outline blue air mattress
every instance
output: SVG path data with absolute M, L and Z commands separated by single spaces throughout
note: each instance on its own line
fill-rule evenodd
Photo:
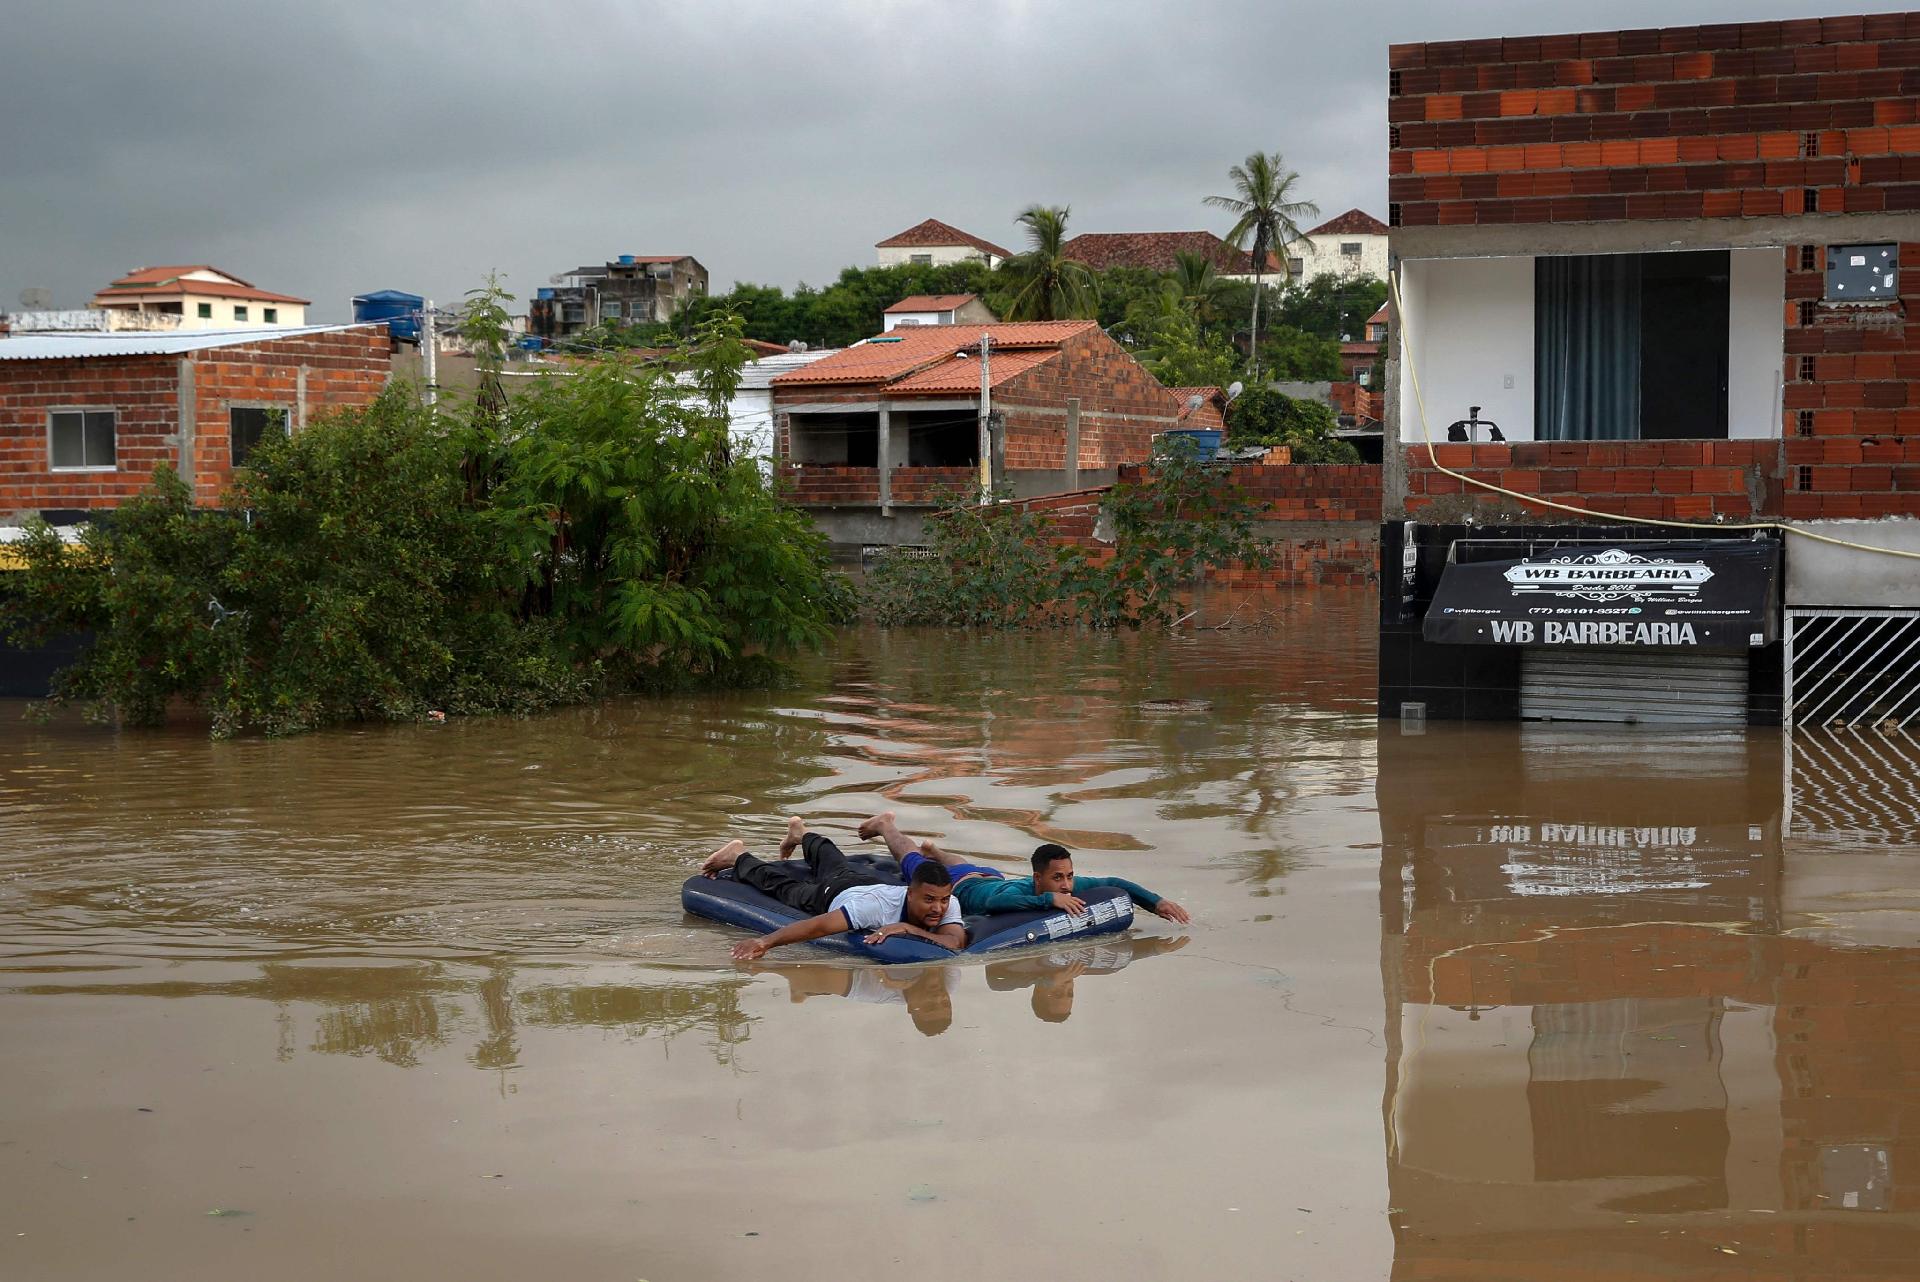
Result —
M 1024 945 L 1115 933 L 1131 926 L 1134 904 L 1123 890 L 1104 886 L 1084 896 L 1089 912 L 1077 917 L 1051 910 L 976 915 L 965 918 L 969 939 L 965 953 L 980 953 Z M 682 907 L 690 914 L 764 934 L 804 918 L 804 914 L 734 879 L 728 872 L 716 880 L 696 875 L 682 885 Z M 865 944 L 866 931 L 855 931 L 811 941 L 813 945 L 883 963 L 920 963 L 952 957 L 954 953 L 919 939 L 893 935 L 875 947 Z M 851 855 L 848 862 L 870 870 L 889 885 L 902 883 L 897 862 L 890 857 Z

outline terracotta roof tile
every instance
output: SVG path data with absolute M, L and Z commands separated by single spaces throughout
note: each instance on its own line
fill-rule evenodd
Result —
M 932 312 L 956 310 L 977 297 L 971 293 L 942 295 L 919 295 L 906 297 L 885 309 L 885 313 Z
M 308 299 L 261 290 L 221 269 L 205 265 L 183 265 L 143 268 L 118 279 L 96 293 L 96 300 L 103 299 L 194 294 L 203 296 L 308 305 Z M 188 274 L 196 271 L 216 272 L 226 279 L 219 281 L 182 279 Z
M 1331 235 L 1350 234 L 1388 235 L 1390 229 L 1385 223 L 1355 207 L 1311 229 L 1306 233 L 1309 237 L 1324 234 Z
M 935 219 L 930 218 L 911 228 L 876 243 L 876 248 L 901 247 L 932 247 L 966 245 L 1000 258 L 1012 257 L 1010 251 Z
M 965 349 L 976 349 L 983 332 L 992 338 L 991 379 L 994 386 L 1053 357 L 1065 340 L 1099 327 L 1094 320 L 1074 320 L 976 325 L 904 327 L 776 377 L 772 384 L 776 391 L 819 385 L 870 385 L 876 390 L 924 392 L 947 390 L 978 390 L 979 380 L 977 359 L 956 354 Z
M 1070 238 L 1063 247 L 1064 256 L 1100 271 L 1118 267 L 1140 268 L 1160 272 L 1172 272 L 1177 267 L 1177 255 L 1182 252 L 1206 255 L 1220 273 L 1235 275 L 1252 274 L 1251 255 L 1235 250 L 1214 233 L 1203 231 L 1172 232 L 1086 233 Z M 1285 273 L 1278 260 L 1270 253 L 1267 271 Z

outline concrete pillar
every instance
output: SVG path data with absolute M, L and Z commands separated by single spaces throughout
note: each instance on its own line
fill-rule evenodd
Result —
M 879 403 L 877 436 L 878 493 L 881 512 L 891 515 L 891 495 L 892 451 L 889 403 L 883 400 Z
M 195 382 L 195 365 L 191 356 L 182 356 L 177 363 L 176 400 L 178 459 L 178 473 L 191 492 L 195 490 L 195 447 L 197 432 L 197 400 Z
M 1065 489 L 1070 491 L 1079 489 L 1080 424 L 1081 402 L 1078 397 L 1067 399 L 1065 458 Z

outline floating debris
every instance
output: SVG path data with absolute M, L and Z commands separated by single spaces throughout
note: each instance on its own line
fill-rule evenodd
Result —
M 1178 714 L 1204 712 L 1212 710 L 1213 704 L 1211 700 L 1195 698 L 1170 698 L 1143 701 L 1139 706 L 1142 711 L 1155 714 Z

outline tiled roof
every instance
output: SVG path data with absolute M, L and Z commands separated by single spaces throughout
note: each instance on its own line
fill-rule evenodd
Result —
M 1385 223 L 1355 207 L 1309 230 L 1307 236 L 1349 234 L 1388 235 L 1390 230 Z
M 972 293 L 944 295 L 917 295 L 904 298 L 884 310 L 887 314 L 900 313 L 939 312 L 956 310 L 976 298 Z
M 1389 306 L 1384 301 L 1377 311 L 1367 318 L 1367 324 L 1387 323 L 1389 319 Z
M 1213 385 L 1201 386 L 1180 386 L 1167 388 L 1179 404 L 1179 416 L 1186 426 L 1223 425 L 1225 392 L 1223 388 Z M 1196 396 L 1200 398 L 1200 403 L 1189 411 L 1188 402 Z
M 207 265 L 185 265 L 143 268 L 116 280 L 96 294 L 96 300 L 128 297 L 192 295 L 308 305 L 311 300 L 261 290 L 228 273 Z M 217 272 L 224 280 L 185 279 L 187 274 L 196 271 Z
M 1220 273 L 1235 275 L 1252 274 L 1251 255 L 1235 250 L 1214 233 L 1203 231 L 1180 232 L 1086 233 L 1070 238 L 1063 247 L 1064 256 L 1099 271 L 1119 267 L 1139 268 L 1160 272 L 1173 272 L 1179 252 L 1205 254 Z M 1267 272 L 1282 272 L 1278 260 L 1270 254 Z
M 966 245 L 1000 258 L 1011 257 L 1010 251 L 935 219 L 930 218 L 913 227 L 876 243 L 876 248 L 901 247 L 940 247 L 958 245 Z
M 994 386 L 1051 358 L 1068 338 L 1099 328 L 1094 320 L 1072 320 L 981 325 L 903 327 L 779 376 L 772 382 L 776 391 L 815 385 L 870 385 L 876 390 L 920 392 L 978 390 L 980 380 L 977 357 L 956 355 L 963 350 L 977 350 L 982 333 L 991 336 L 990 377 Z

